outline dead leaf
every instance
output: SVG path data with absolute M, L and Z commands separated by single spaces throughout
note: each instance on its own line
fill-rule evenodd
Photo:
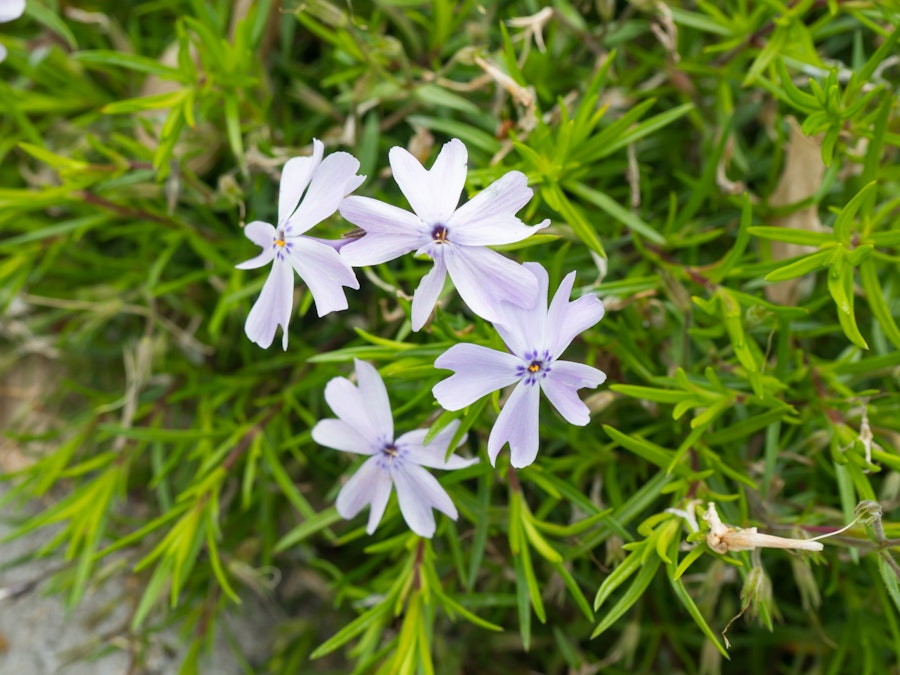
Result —
M 821 155 L 821 138 L 804 135 L 797 120 L 792 117 L 787 117 L 790 129 L 790 135 L 785 154 L 785 164 L 779 181 L 768 201 L 769 207 L 779 207 L 797 203 L 814 195 L 820 187 L 825 173 L 825 167 Z M 798 300 L 805 295 L 804 286 L 809 286 L 807 276 L 768 285 L 764 289 L 769 301 L 784 305 L 796 305 Z M 818 208 L 815 204 L 784 216 L 771 218 L 768 224 L 772 226 L 811 231 L 821 231 L 822 227 L 818 215 Z M 814 247 L 772 241 L 771 246 L 772 260 L 783 260 L 814 252 Z

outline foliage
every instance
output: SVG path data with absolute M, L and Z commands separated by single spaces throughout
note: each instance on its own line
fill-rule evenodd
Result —
M 54 537 L 34 555 L 60 561 L 54 584 L 76 605 L 114 559 L 124 559 L 140 584 L 123 645 L 136 645 L 169 622 L 184 625 L 194 640 L 183 671 L 202 668 L 201 648 L 248 593 L 265 592 L 267 569 L 304 570 L 311 586 L 328 585 L 323 606 L 274 592 L 292 616 L 258 672 L 460 673 L 465 672 L 726 672 L 729 657 L 745 672 L 884 672 L 900 660 L 900 568 L 895 558 L 900 525 L 889 520 L 900 493 L 900 196 L 896 2 L 614 2 L 484 3 L 177 2 L 93 3 L 90 10 L 29 0 L 24 18 L 0 27 L 9 55 L 0 68 L 0 292 L 1 368 L 8 376 L 38 359 L 49 368 L 37 403 L 7 398 L 8 436 L 23 467 L 7 473 L 10 504 L 51 496 L 50 507 L 23 521 L 16 535 L 54 526 Z M 486 459 L 486 440 L 499 406 L 496 394 L 456 413 L 441 413 L 429 389 L 446 374 L 432 364 L 451 345 L 464 341 L 501 347 L 492 328 L 450 294 L 424 332 L 410 333 L 408 300 L 424 269 L 410 257 L 362 271 L 348 311 L 318 319 L 303 288 L 288 350 L 259 350 L 241 328 L 266 275 L 233 267 L 256 253 L 240 226 L 276 214 L 278 173 L 287 158 L 306 154 L 314 137 L 357 156 L 368 179 L 357 193 L 404 204 L 385 167 L 391 146 L 411 147 L 426 163 L 443 141 L 458 137 L 469 147 L 469 196 L 513 168 L 526 173 L 536 195 L 519 215 L 530 224 L 550 217 L 552 228 L 506 251 L 512 258 L 543 262 L 554 286 L 571 270 L 578 271 L 575 294 L 599 293 L 608 315 L 566 353 L 607 372 L 608 384 L 588 396 L 592 424 L 573 428 L 542 403 L 540 456 L 527 469 L 511 470 L 504 450 L 495 470 Z M 329 414 L 322 393 L 331 377 L 350 374 L 354 357 L 376 364 L 389 387 L 400 432 L 461 419 L 476 466 L 439 476 L 461 514 L 456 523 L 441 515 L 433 541 L 410 534 L 393 500 L 375 536 L 366 536 L 363 519 L 343 522 L 332 505 L 349 460 L 312 442 L 310 428 Z M 788 536 L 830 533 L 866 515 L 815 555 L 772 550 L 714 553 L 687 517 L 715 501 L 725 522 Z M 799 149 L 790 132 L 790 117 L 816 144 L 799 165 L 823 178 L 806 194 L 775 198 L 777 184 L 802 181 L 785 169 Z M 319 229 L 336 239 L 349 229 L 337 215 Z M 772 296 L 776 281 L 793 297 Z

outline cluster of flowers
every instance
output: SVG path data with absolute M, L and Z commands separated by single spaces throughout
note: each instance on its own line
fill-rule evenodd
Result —
M 290 159 L 284 167 L 280 188 L 277 226 L 255 220 L 244 228 L 246 236 L 264 250 L 256 257 L 237 266 L 245 270 L 273 264 L 261 293 L 246 320 L 245 331 L 252 341 L 268 349 L 280 325 L 286 350 L 296 271 L 310 289 L 319 316 L 348 307 L 343 287 L 360 288 L 352 267 L 380 264 L 414 251 L 435 261 L 413 295 L 411 325 L 416 332 L 426 323 L 449 275 L 469 309 L 494 325 L 510 352 L 502 352 L 474 344 L 455 344 L 436 360 L 434 366 L 454 373 L 433 387 L 433 395 L 446 410 L 457 411 L 498 389 L 516 385 L 501 411 L 489 436 L 488 453 L 493 465 L 501 449 L 509 443 L 512 467 L 521 468 L 533 463 L 539 447 L 538 421 L 540 390 L 567 421 L 584 427 L 589 421 L 589 410 L 577 395 L 578 389 L 598 386 L 606 379 L 602 370 L 558 358 L 577 335 L 598 322 L 605 312 L 602 302 L 592 294 L 570 301 L 576 272 L 566 275 L 548 306 L 548 272 L 538 263 L 519 264 L 486 247 L 521 241 L 549 224 L 548 220 L 529 228 L 515 215 L 533 196 L 523 173 L 510 171 L 458 208 L 467 173 L 467 150 L 457 138 L 445 144 L 429 171 L 404 149 L 394 146 L 388 155 L 393 175 L 413 212 L 367 197 L 349 196 L 366 178 L 358 175 L 359 161 L 344 151 L 323 158 L 323 144 L 315 139 L 312 156 Z M 344 518 L 352 518 L 370 504 L 367 532 L 373 533 L 386 508 L 392 486 L 396 487 L 401 512 L 412 530 L 423 537 L 434 535 L 434 508 L 455 519 L 458 513 L 444 489 L 424 468 L 459 469 L 477 462 L 447 452 L 460 422 L 448 425 L 425 446 L 425 428 L 394 437 L 393 419 L 385 385 L 374 366 L 356 360 L 357 386 L 341 376 L 328 383 L 324 398 L 338 418 L 321 420 L 311 433 L 319 445 L 370 457 L 340 491 L 335 507 Z M 335 241 L 312 238 L 304 234 L 336 211 L 365 233 L 360 237 Z

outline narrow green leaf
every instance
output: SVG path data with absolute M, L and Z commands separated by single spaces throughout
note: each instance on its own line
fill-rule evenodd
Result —
M 794 261 L 771 272 L 765 276 L 765 280 L 771 282 L 777 282 L 795 278 L 819 270 L 826 266 L 833 255 L 833 247 L 805 256 Z
M 642 554 L 647 542 L 641 542 L 641 548 L 636 549 L 629 554 L 612 572 L 602 583 L 597 592 L 594 602 L 594 611 L 598 610 L 613 592 L 641 567 L 641 562 Z
M 523 648 L 527 652 L 530 648 L 531 626 L 530 593 L 523 563 L 521 556 L 515 555 L 513 559 L 516 581 L 516 593 L 520 632 Z
M 900 350 L 900 330 L 890 310 L 883 290 L 879 281 L 874 259 L 869 256 L 859 264 L 860 278 L 866 301 L 889 341 L 893 344 L 896 349 Z
M 314 534 L 319 532 L 342 520 L 342 518 L 333 506 L 316 514 L 299 525 L 293 528 L 287 533 L 275 544 L 274 551 L 277 553 L 292 547 Z
M 165 65 L 159 60 L 135 54 L 111 50 L 86 50 L 73 53 L 71 58 L 88 66 L 103 69 L 116 69 L 123 68 L 129 70 L 151 74 L 170 80 L 181 80 L 181 74 L 178 69 Z
M 128 99 L 107 104 L 101 108 L 101 112 L 108 114 L 129 114 L 146 110 L 170 109 L 178 105 L 189 95 L 190 91 L 187 87 L 175 91 Z
M 310 656 L 311 661 L 320 658 L 334 651 L 354 638 L 372 625 L 387 617 L 391 604 L 390 598 L 384 601 L 368 610 L 352 621 L 314 650 Z
M 786 227 L 772 226 L 753 226 L 748 228 L 748 233 L 762 239 L 818 247 L 834 240 L 834 236 L 830 233 L 795 229 Z
M 591 635 L 592 640 L 609 628 L 640 599 L 652 581 L 660 564 L 660 558 L 651 555 L 649 560 L 641 566 L 640 570 L 629 588 L 619 601 L 606 613 Z
M 554 563 L 553 567 L 563 580 L 570 593 L 587 620 L 594 621 L 594 613 L 577 583 L 563 562 Z
M 671 584 L 676 596 L 691 616 L 699 628 L 716 647 L 719 652 L 728 660 L 730 656 L 710 627 L 692 598 L 684 586 L 683 582 L 679 577 L 670 577 Z
M 849 265 L 845 255 L 836 256 L 829 269 L 828 276 L 828 289 L 836 305 L 839 322 L 844 333 L 851 342 L 864 349 L 868 349 L 868 345 L 860 332 L 855 320 L 853 292 L 853 267 Z
M 628 385 L 617 384 L 609 386 L 611 390 L 637 399 L 672 404 L 678 403 L 691 396 L 688 392 L 661 389 L 636 385 Z
M 639 456 L 665 470 L 669 467 L 673 456 L 673 452 L 640 437 L 634 436 L 628 436 L 608 425 L 603 425 L 603 429 L 615 442 Z M 677 464 L 671 469 L 676 475 L 685 476 L 690 474 L 690 469 L 682 464 Z
M 550 204 L 555 204 L 555 207 L 572 228 L 573 232 L 590 248 L 603 257 L 606 257 L 605 251 L 594 227 L 583 214 L 579 208 L 572 203 L 556 183 L 542 187 L 541 193 Z
M 607 195 L 578 182 L 564 184 L 565 189 L 595 205 L 611 217 L 624 225 L 634 233 L 638 234 L 659 245 L 664 246 L 668 243 L 663 235 Z
M 872 181 L 866 185 L 844 206 L 837 218 L 834 225 L 834 238 L 848 248 L 852 248 L 851 237 L 851 226 L 857 213 L 862 205 L 877 186 L 877 181 Z

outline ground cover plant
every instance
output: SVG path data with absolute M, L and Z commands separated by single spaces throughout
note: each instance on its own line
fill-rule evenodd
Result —
M 900 661 L 900 527 L 895 516 L 900 500 L 900 151 L 900 3 L 888 1 L 570 2 L 226 2 L 78 3 L 0 0 L 0 386 L 6 507 L 42 505 L 17 519 L 15 537 L 46 528 L 53 536 L 33 555 L 54 563 L 31 591 L 52 590 L 74 606 L 113 573 L 131 576 L 130 618 L 99 649 L 127 649 L 136 674 L 151 636 L 173 625 L 184 635 L 183 672 L 204 672 L 204 654 L 227 614 L 246 611 L 248 597 L 262 594 L 287 612 L 262 663 L 245 663 L 246 672 L 420 673 L 517 672 L 887 673 Z

